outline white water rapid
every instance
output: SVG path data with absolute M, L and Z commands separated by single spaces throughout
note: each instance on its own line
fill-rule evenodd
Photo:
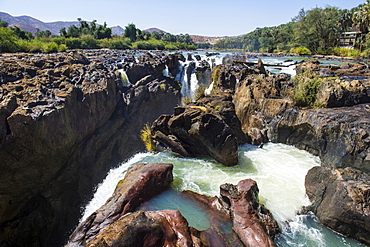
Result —
M 165 152 L 155 154 L 151 153 L 140 153 L 134 156 L 130 160 L 111 170 L 103 182 L 98 186 L 94 197 L 86 207 L 82 220 L 87 218 L 90 214 L 103 205 L 112 194 L 119 180 L 123 178 L 126 172 L 133 164 L 143 162 L 166 162 L 174 164 L 174 181 L 172 186 L 174 190 L 164 193 L 153 200 L 152 208 L 157 209 L 179 209 L 188 220 L 190 225 L 202 230 L 210 226 L 205 218 L 203 212 L 186 208 L 186 202 L 177 200 L 174 191 L 190 190 L 211 196 L 219 195 L 219 186 L 224 183 L 230 183 L 237 184 L 241 179 L 251 178 L 257 181 L 260 192 L 260 201 L 268 207 L 284 231 L 276 237 L 278 246 L 318 246 L 322 247 L 333 246 L 363 246 L 352 240 L 345 238 L 330 231 L 317 223 L 315 217 L 310 215 L 304 215 L 296 216 L 296 211 L 305 205 L 309 205 L 309 200 L 305 194 L 304 179 L 307 172 L 313 166 L 320 165 L 320 159 L 306 152 L 287 145 L 268 143 L 262 148 L 250 145 L 244 145 L 239 148 L 240 163 L 233 167 L 226 167 L 210 159 L 202 159 L 184 158 Z

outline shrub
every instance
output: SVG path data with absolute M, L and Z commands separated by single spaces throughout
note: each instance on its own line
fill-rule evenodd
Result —
M 178 46 L 177 46 L 173 43 L 168 43 L 165 45 L 165 49 L 168 50 L 179 50 Z
M 333 49 L 335 55 L 345 57 L 359 57 L 360 53 L 359 50 L 356 49 L 342 48 L 337 47 Z
M 55 37 L 57 38 L 53 38 L 53 43 L 54 41 L 57 45 L 66 44 L 66 38 L 64 37 Z
M 154 151 L 155 149 L 153 139 L 153 137 L 150 125 L 147 122 L 147 125 L 146 123 L 141 131 L 140 137 L 142 141 L 143 141 L 145 145 L 147 150 L 150 151 Z
M 87 49 L 94 49 L 99 48 L 98 41 L 91 35 L 82 35 L 81 38 L 82 47 L 80 48 Z
M 154 39 L 149 39 L 151 40 L 143 41 L 138 41 L 134 42 L 132 46 L 134 49 L 151 50 L 163 50 L 165 49 L 165 45 L 163 41 L 158 40 Z
M 50 53 L 57 52 L 58 50 L 58 45 L 54 42 L 50 43 L 47 43 L 43 44 L 42 48 L 42 52 L 46 53 Z
M 205 91 L 206 87 L 204 85 L 200 85 L 196 90 L 195 92 L 194 99 L 196 101 L 204 97 L 205 97 Z
M 29 42 L 28 43 L 26 48 L 27 50 L 27 52 L 35 53 L 39 53 L 42 52 L 42 51 L 44 44 L 41 40 L 35 39 L 34 39 Z
M 82 41 L 78 38 L 69 38 L 67 39 L 66 40 L 66 45 L 68 48 L 69 49 L 78 49 L 82 48 Z
M 130 47 L 128 43 L 123 41 L 124 40 L 105 40 L 107 41 L 103 41 L 101 45 L 102 47 L 112 49 L 129 49 Z
M 316 101 L 318 91 L 321 84 L 324 80 L 328 81 L 332 80 L 333 81 L 337 78 L 331 77 L 326 77 L 324 78 L 314 73 L 309 72 L 305 72 L 305 73 L 297 75 L 293 78 L 295 85 L 293 99 L 294 103 L 298 106 L 305 107 L 321 107 Z
M 67 46 L 64 44 L 60 44 L 58 48 L 58 51 L 63 52 L 67 50 Z
M 367 50 L 363 51 L 362 56 L 365 58 L 370 58 L 370 49 L 365 49 Z
M 302 46 L 300 47 L 292 48 L 290 49 L 290 53 L 295 53 L 301 55 L 310 55 L 312 54 L 310 50 L 307 48 Z

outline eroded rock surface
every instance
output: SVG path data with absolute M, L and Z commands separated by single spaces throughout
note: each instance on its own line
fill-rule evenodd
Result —
M 198 101 L 196 105 L 183 106 L 175 108 L 175 115 L 162 115 L 152 125 L 153 138 L 157 145 L 162 145 L 170 149 L 175 152 L 187 157 L 208 156 L 227 166 L 232 166 L 238 164 L 238 145 L 245 143 L 247 139 L 240 129 L 240 124 L 237 118 L 229 95 L 224 96 L 206 97 L 201 101 Z

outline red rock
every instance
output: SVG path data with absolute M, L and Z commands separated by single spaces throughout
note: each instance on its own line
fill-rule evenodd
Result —
M 122 216 L 129 212 L 133 212 L 141 203 L 166 190 L 170 185 L 173 179 L 172 170 L 174 165 L 165 163 L 157 163 L 151 164 L 141 163 L 133 166 L 126 174 L 124 179 L 119 182 L 112 197 L 100 208 L 87 218 L 84 222 L 80 223 L 70 237 L 68 246 L 76 246 L 77 243 L 85 242 L 87 243 L 108 226 L 117 220 Z

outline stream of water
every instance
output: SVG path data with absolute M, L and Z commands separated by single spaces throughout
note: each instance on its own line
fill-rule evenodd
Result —
M 260 191 L 260 202 L 266 205 L 273 214 L 283 231 L 276 238 L 277 246 L 318 246 L 322 247 L 331 246 L 364 246 L 356 242 L 335 233 L 320 225 L 314 215 L 296 215 L 297 211 L 304 205 L 308 205 L 309 201 L 305 193 L 304 182 L 305 175 L 310 168 L 320 164 L 319 158 L 289 145 L 268 143 L 262 148 L 250 145 L 244 145 L 239 148 L 240 163 L 233 167 L 226 167 L 210 159 L 204 159 L 184 158 L 168 152 L 156 153 L 139 153 L 126 162 L 109 172 L 105 180 L 98 186 L 94 197 L 86 207 L 82 220 L 86 218 L 103 204 L 112 194 L 118 181 L 122 179 L 127 171 L 133 164 L 143 162 L 149 163 L 156 162 L 172 163 L 174 167 L 174 181 L 172 185 L 172 189 L 156 197 L 146 205 L 146 209 L 152 210 L 169 209 L 178 209 L 189 220 L 189 225 L 201 230 L 208 229 L 209 223 L 204 212 L 185 199 L 178 196 L 178 191 L 189 190 L 210 196 L 219 195 L 219 186 L 224 183 L 230 183 L 237 184 L 240 180 L 250 178 L 256 180 Z

